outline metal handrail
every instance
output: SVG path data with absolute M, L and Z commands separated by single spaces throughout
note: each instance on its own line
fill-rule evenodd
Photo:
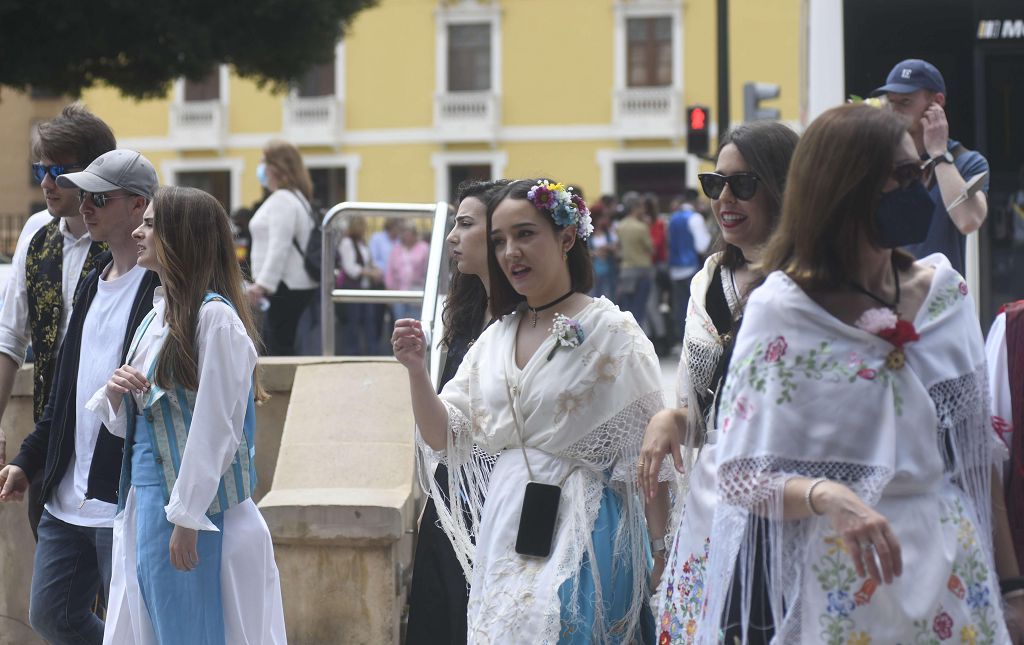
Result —
M 447 263 L 443 260 L 449 206 L 444 202 L 429 204 L 366 202 L 342 202 L 331 208 L 323 218 L 322 227 L 321 310 L 322 355 L 333 356 L 335 351 L 334 324 L 335 320 L 333 304 L 337 302 L 360 303 L 415 303 L 422 300 L 421 319 L 428 334 L 428 355 L 430 359 L 430 372 L 435 379 L 440 372 L 442 356 L 440 352 L 430 351 L 430 345 L 437 346 L 430 340 L 443 334 L 439 302 L 439 287 L 447 282 Z M 425 285 L 423 291 L 407 291 L 340 289 L 333 288 L 335 281 L 334 270 L 337 260 L 338 229 L 354 214 L 359 213 L 416 218 L 432 217 L 433 221 Z

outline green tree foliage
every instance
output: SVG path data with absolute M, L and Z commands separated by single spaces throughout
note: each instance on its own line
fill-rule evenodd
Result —
M 73 96 L 100 82 L 119 88 L 124 94 L 138 99 L 165 96 L 171 81 L 182 76 L 199 80 L 217 63 L 230 63 L 237 74 L 281 90 L 316 64 L 333 59 L 334 47 L 353 17 L 361 10 L 375 4 L 378 0 L 111 0 L 65 1 L 0 0 L 0 85 L 23 89 L 31 86 Z

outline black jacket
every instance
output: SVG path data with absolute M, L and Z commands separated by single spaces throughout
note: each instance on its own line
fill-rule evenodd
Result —
M 82 335 L 86 315 L 97 292 L 99 275 L 113 258 L 109 251 L 96 257 L 92 270 L 79 284 L 69 325 L 56 362 L 49 399 L 43 413 L 34 430 L 23 442 L 19 454 L 9 462 L 20 467 L 31 480 L 40 469 L 45 468 L 39 503 L 45 504 L 56 489 L 66 472 L 75 448 L 76 394 Z M 86 497 L 116 504 L 124 442 L 101 426 L 89 473 Z M 154 290 L 159 284 L 157 273 L 146 271 L 133 302 L 120 356 L 120 365 L 125 363 L 127 350 L 135 330 L 152 307 Z

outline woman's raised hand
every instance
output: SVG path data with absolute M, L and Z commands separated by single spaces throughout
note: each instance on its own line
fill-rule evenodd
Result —
M 815 489 L 815 497 L 812 501 L 813 507 L 828 516 L 834 529 L 841 537 L 852 560 L 858 576 L 871 578 L 876 584 L 891 583 L 894 577 L 902 574 L 902 558 L 900 545 L 887 519 L 868 505 L 848 487 L 835 481 L 826 481 Z
M 685 410 L 677 409 L 666 409 L 659 412 L 652 417 L 645 431 L 638 466 L 638 484 L 648 502 L 655 497 L 659 484 L 658 478 L 663 460 L 667 455 L 671 454 L 677 470 L 682 473 L 684 468 L 681 452 L 681 434 L 686 422 Z
M 130 365 L 126 364 L 116 369 L 106 385 L 107 398 L 116 411 L 119 406 L 124 394 L 131 392 L 140 394 L 149 390 L 151 386 L 146 376 Z
M 408 369 L 421 368 L 425 367 L 426 343 L 425 335 L 420 322 L 414 319 L 404 318 L 396 321 L 391 341 L 396 359 Z

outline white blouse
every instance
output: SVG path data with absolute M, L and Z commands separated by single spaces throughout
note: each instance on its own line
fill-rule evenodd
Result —
M 199 530 L 218 530 L 205 514 L 216 494 L 221 476 L 231 464 L 242 438 L 243 426 L 253 371 L 257 361 L 257 352 L 242 323 L 233 309 L 224 302 L 214 301 L 202 306 L 198 317 L 197 342 L 199 386 L 180 469 L 165 510 L 168 521 L 184 527 Z M 163 287 L 158 287 L 154 295 L 155 315 L 128 364 L 146 375 L 150 370 L 169 331 L 164 318 L 166 307 Z M 107 398 L 105 386 L 98 390 L 86 405 L 114 435 L 125 437 L 127 418 L 123 404 L 116 411 Z
M 296 191 L 280 189 L 273 192 L 258 209 L 249 223 L 249 227 L 252 238 L 251 247 L 251 261 L 253 282 L 273 294 L 281 281 L 290 289 L 311 289 L 318 286 L 305 271 L 303 256 L 298 249 L 304 250 L 314 222 L 309 210 L 308 202 Z

